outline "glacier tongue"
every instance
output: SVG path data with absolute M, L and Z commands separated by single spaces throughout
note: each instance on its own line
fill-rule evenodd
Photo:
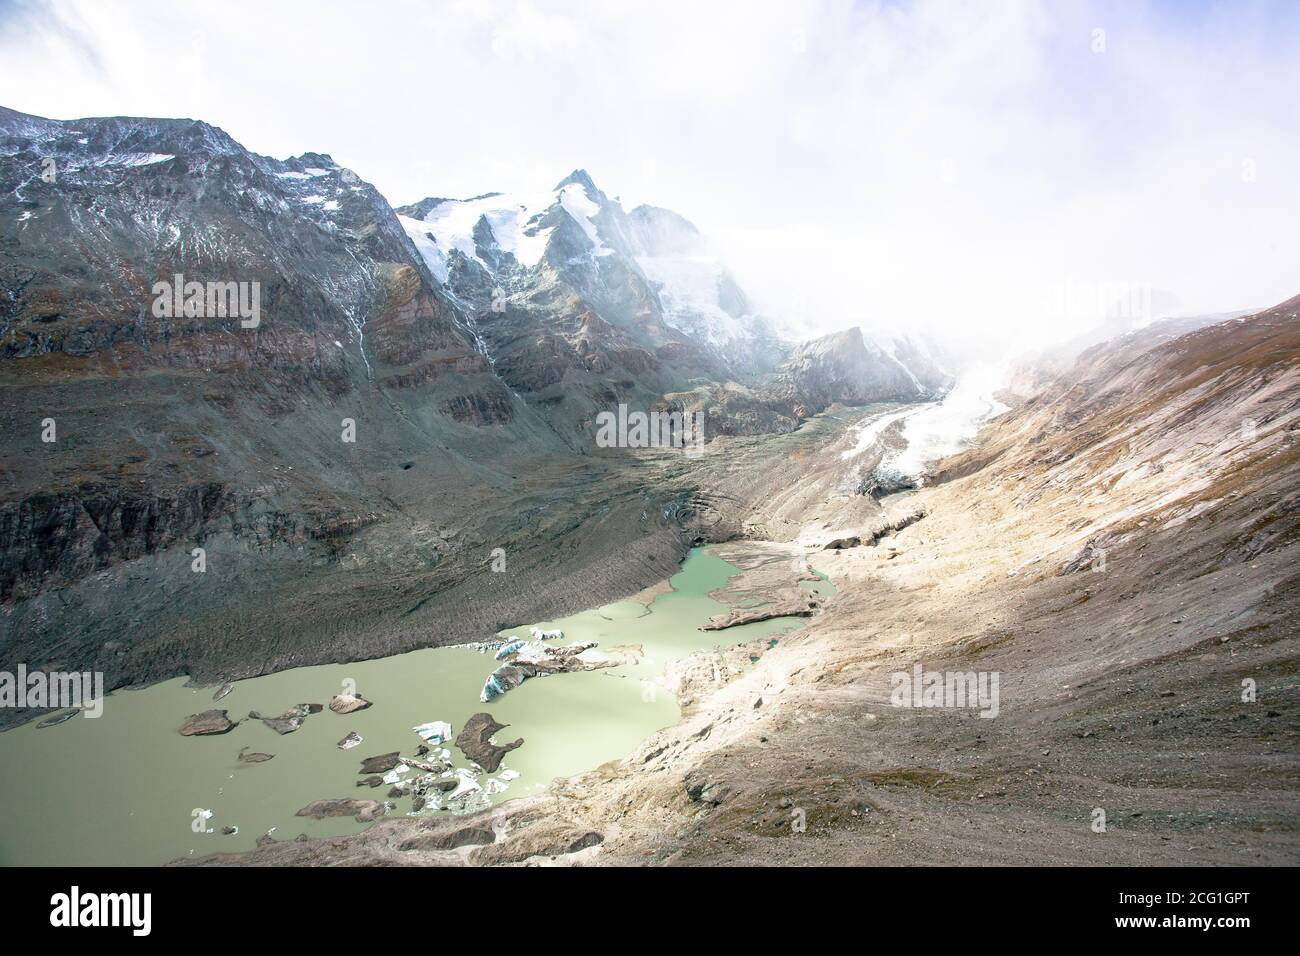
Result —
M 983 423 L 1007 411 L 1007 407 L 992 396 L 1005 379 L 1005 367 L 993 365 L 972 366 L 961 376 L 951 391 L 938 403 L 927 406 L 907 417 L 901 433 L 908 445 L 888 463 L 908 477 L 919 480 L 930 463 L 961 451 L 971 444 Z
M 952 390 L 941 400 L 876 416 L 861 426 L 854 446 L 841 454 L 841 459 L 847 461 L 869 450 L 892 424 L 901 420 L 899 434 L 905 443 L 904 448 L 886 451 L 875 470 L 880 477 L 894 480 L 903 479 L 918 485 L 923 482 L 927 466 L 936 461 L 970 447 L 983 423 L 1007 411 L 1007 407 L 992 396 L 1005 379 L 1005 370 L 1002 366 L 980 365 L 971 368 L 959 378 Z

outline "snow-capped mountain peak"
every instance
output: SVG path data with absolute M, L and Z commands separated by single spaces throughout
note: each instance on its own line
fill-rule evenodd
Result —
M 563 273 L 568 284 L 596 303 L 615 295 L 610 287 L 632 282 L 641 288 L 666 326 L 689 337 L 721 363 L 739 368 L 774 369 L 780 343 L 719 257 L 692 223 L 668 209 L 643 205 L 629 212 L 599 189 L 586 170 L 576 169 L 545 193 L 489 193 L 465 200 L 430 198 L 397 210 L 403 228 L 435 277 L 466 303 L 493 287 L 515 293 L 541 282 L 542 272 Z
M 585 252 L 592 256 L 608 256 L 614 251 L 602 233 L 601 220 L 611 207 L 617 217 L 622 215 L 621 207 L 598 190 L 585 170 L 576 170 L 549 191 L 533 193 L 490 192 L 466 200 L 431 198 L 397 209 L 403 227 L 435 276 L 444 284 L 449 281 L 448 261 L 454 250 L 495 276 L 505 263 L 531 270 L 541 263 L 555 231 L 565 220 L 576 226 L 588 247 Z

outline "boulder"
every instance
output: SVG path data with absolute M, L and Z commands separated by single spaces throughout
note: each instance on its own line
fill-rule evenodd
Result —
M 277 717 L 266 717 L 255 711 L 249 713 L 249 718 L 261 720 L 264 724 L 282 735 L 294 732 L 300 728 L 307 715 L 318 713 L 323 710 L 323 706 L 318 704 L 299 704 Z
M 368 708 L 372 706 L 371 702 L 358 695 L 340 694 L 332 698 L 328 707 L 335 713 L 344 715 Z
M 233 729 L 239 723 L 230 719 L 226 710 L 217 710 L 213 709 L 189 716 L 179 730 L 180 734 L 184 736 L 199 735 L 213 735 L 226 733 Z
M 400 752 L 392 752 L 386 754 L 374 756 L 363 759 L 359 773 L 364 774 L 382 774 L 391 770 L 401 763 Z

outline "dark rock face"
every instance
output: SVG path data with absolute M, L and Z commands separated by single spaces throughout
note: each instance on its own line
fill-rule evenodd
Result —
M 108 482 L 93 481 L 59 493 L 39 492 L 19 501 L 0 504 L 0 600 L 29 597 L 53 583 L 69 583 L 110 565 L 137 558 L 187 539 L 208 524 L 239 507 L 220 483 L 201 483 L 179 488 L 167 495 L 146 494 Z
M 0 379 L 11 407 L 0 430 L 7 465 L 0 477 L 0 600 L 14 605 L 0 625 L 0 646 L 30 662 L 55 630 L 70 636 L 76 658 L 105 671 L 108 686 L 169 676 L 185 666 L 198 678 L 210 675 L 200 659 L 210 653 L 248 665 L 261 655 L 232 647 L 247 640 L 220 626 L 206 649 L 186 633 L 193 627 L 163 605 L 162 593 L 213 581 L 197 571 L 226 576 L 226 582 L 185 599 L 187 617 L 226 620 L 237 633 L 248 591 L 228 574 L 265 576 L 245 558 L 221 568 L 216 548 L 267 556 L 279 598 L 305 588 L 284 558 L 296 551 L 333 561 L 359 533 L 389 518 L 366 472 L 416 448 L 446 447 L 437 432 L 504 425 L 516 410 L 449 299 L 423 266 L 387 202 L 365 182 L 321 154 L 281 162 L 254 155 L 213 127 L 192 121 L 115 118 L 57 122 L 0 110 Z M 156 315 L 154 285 L 180 273 L 187 282 L 259 283 L 259 325 L 246 329 L 239 315 Z M 81 594 L 89 576 L 109 573 L 121 603 Z M 106 660 L 96 649 L 111 631 L 134 637 Z M 356 450 L 340 441 L 343 418 L 359 422 Z M 196 546 L 215 558 L 205 569 L 189 570 Z M 57 422 L 57 438 L 42 441 L 44 420 Z M 39 175 L 46 160 L 54 162 L 52 182 Z
M 487 773 L 494 773 L 507 753 L 523 745 L 524 741 L 520 738 L 509 744 L 499 745 L 491 743 L 490 738 L 507 725 L 497 723 L 489 713 L 481 712 L 473 715 L 467 722 L 455 741 L 456 745 L 468 759 L 478 764 Z
M 508 390 L 499 386 L 468 395 L 457 396 L 439 403 L 439 411 L 457 422 L 481 426 L 507 423 L 512 419 L 513 407 Z

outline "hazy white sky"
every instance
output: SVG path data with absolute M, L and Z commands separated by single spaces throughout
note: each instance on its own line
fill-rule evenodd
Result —
M 65 120 L 90 115 L 190 116 L 215 123 L 254 151 L 279 157 L 323 151 L 373 183 L 396 205 L 420 198 L 547 188 L 579 166 L 628 208 L 643 201 L 676 209 L 714 239 L 750 293 L 771 313 L 817 332 L 854 325 L 929 329 L 950 340 L 1029 345 L 1089 323 L 1116 297 L 1142 303 L 1148 288 L 1173 293 L 1188 313 L 1271 305 L 1300 290 L 1300 3 L 1203 3 L 856 2 L 450 0 L 446 2 L 140 2 L 0 0 L 0 104 Z

